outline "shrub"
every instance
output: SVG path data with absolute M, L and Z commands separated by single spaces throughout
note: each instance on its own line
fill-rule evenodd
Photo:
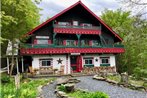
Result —
M 134 76 L 138 79 L 140 79 L 142 77 L 147 78 L 147 69 L 142 69 L 138 67 L 134 69 Z
M 4 74 L 1 76 L 1 82 L 4 83 L 10 83 L 11 80 L 9 76 Z
M 67 92 L 66 91 L 65 85 L 62 84 L 57 88 L 61 91 Z

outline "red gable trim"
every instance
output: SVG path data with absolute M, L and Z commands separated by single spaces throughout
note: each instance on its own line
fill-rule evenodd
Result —
M 99 21 L 107 28 L 119 39 L 120 39 L 121 42 L 122 40 L 122 38 L 117 34 L 107 25 L 97 16 L 95 15 L 97 14 L 95 14 L 87 7 L 80 1 L 78 1 L 78 2 L 69 7 L 56 15 L 53 17 L 49 19 L 45 22 L 41 24 L 35 28 L 31 31 L 27 33 L 27 35 L 31 34 L 46 24 L 50 22 L 58 17 L 64 13 L 68 11 L 77 5 L 80 4 L 91 14 Z
M 32 34 L 32 33 L 40 28 L 46 24 L 50 22 L 55 19 L 61 15 L 74 7 L 80 3 L 80 1 L 78 1 L 78 2 L 64 10 L 51 18 L 46 21 L 35 28 L 31 31 L 26 34 Z

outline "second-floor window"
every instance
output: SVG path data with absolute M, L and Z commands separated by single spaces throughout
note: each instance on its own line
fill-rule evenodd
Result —
M 100 44 L 98 40 L 93 40 L 92 42 L 92 46 L 99 46 Z
M 48 44 L 48 39 L 37 39 L 37 44 Z
M 75 40 L 67 40 L 66 42 L 66 46 L 75 46 Z
M 48 44 L 49 42 L 49 36 L 36 36 L 37 44 Z
M 89 46 L 89 40 L 81 40 L 81 46 Z

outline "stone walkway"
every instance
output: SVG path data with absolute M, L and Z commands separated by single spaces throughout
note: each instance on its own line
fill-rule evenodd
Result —
M 100 81 L 92 79 L 92 76 L 85 76 L 81 77 L 76 77 L 82 81 L 76 84 L 76 88 L 87 89 L 85 90 L 92 91 L 101 91 L 107 93 L 110 97 L 111 98 L 147 98 L 147 93 L 145 92 L 137 91 L 129 89 L 122 87 L 114 86 L 109 84 L 109 83 L 102 81 Z M 50 84 L 48 85 L 43 87 L 43 90 L 41 94 L 42 96 L 42 98 L 57 98 L 55 94 L 54 93 L 56 82 L 52 83 L 54 84 Z
M 89 91 L 101 91 L 107 93 L 110 97 L 111 98 L 147 98 L 147 93 L 145 92 L 138 91 L 129 89 L 122 87 L 114 86 L 109 84 L 109 83 L 102 81 L 100 81 L 92 79 L 92 78 L 91 76 L 88 76 L 84 77 L 79 77 L 77 78 L 81 80 L 81 82 L 77 84 L 76 85 L 77 88 L 85 89 Z

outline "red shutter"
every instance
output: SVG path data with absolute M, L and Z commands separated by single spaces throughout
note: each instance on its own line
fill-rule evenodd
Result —
M 90 40 L 89 43 L 90 46 L 92 46 L 92 40 Z
M 66 45 L 66 40 L 63 40 L 63 45 Z
M 37 44 L 37 39 L 34 39 L 34 44 Z
M 48 44 L 51 44 L 51 40 L 48 40 Z
M 76 40 L 76 45 L 78 45 L 78 40 Z

